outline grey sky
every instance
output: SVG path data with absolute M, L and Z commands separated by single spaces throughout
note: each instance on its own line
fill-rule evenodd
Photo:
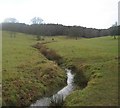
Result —
M 30 18 L 31 20 L 34 16 L 41 17 L 44 21 L 46 23 L 57 23 L 65 25 L 75 25 L 96 28 L 108 28 L 118 20 L 118 1 L 120 0 L 0 0 L 0 22 L 2 22 L 5 18 L 9 17 L 13 17 L 19 20 L 19 22 L 26 23 L 30 23 Z

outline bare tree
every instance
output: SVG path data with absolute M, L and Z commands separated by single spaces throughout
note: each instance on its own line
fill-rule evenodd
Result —
M 39 17 L 35 17 L 31 19 L 32 24 L 41 24 L 43 21 L 44 20 Z
M 18 20 L 15 18 L 6 18 L 4 21 L 4 23 L 18 23 Z M 16 35 L 16 32 L 13 31 L 15 30 L 11 30 L 9 33 L 11 38 L 14 37 L 15 39 Z
M 18 20 L 15 18 L 6 18 L 4 21 L 4 23 L 18 23 Z
M 115 34 L 116 36 L 118 31 L 117 22 L 114 22 L 116 23 L 112 26 L 112 30 L 111 33 L 114 38 L 115 40 L 116 38 Z

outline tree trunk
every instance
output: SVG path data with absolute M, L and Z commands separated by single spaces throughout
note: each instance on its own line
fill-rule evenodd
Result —
M 116 36 L 114 34 L 114 39 L 116 39 Z

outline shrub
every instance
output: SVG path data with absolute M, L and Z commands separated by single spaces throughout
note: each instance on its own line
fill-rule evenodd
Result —
M 39 49 L 39 50 L 47 59 L 55 61 L 59 66 L 62 62 L 62 57 L 59 55 L 53 50 L 49 49 L 41 43 L 37 43 L 37 44 L 33 46 L 38 49 Z
M 88 80 L 85 75 L 82 69 L 77 69 L 76 67 L 75 71 L 76 73 L 74 79 L 74 83 L 81 87 L 81 88 L 85 88 L 87 86 Z

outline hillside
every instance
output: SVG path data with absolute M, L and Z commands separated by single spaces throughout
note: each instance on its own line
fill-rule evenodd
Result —
M 10 37 L 10 33 L 4 31 L 3 34 L 3 105 L 21 106 L 25 106 L 29 105 L 39 98 L 51 94 L 60 88 L 65 86 L 66 76 L 64 72 L 60 67 L 64 68 L 68 68 L 72 69 L 75 76 L 74 82 L 77 86 L 75 90 L 65 99 L 64 106 L 114 106 L 118 105 L 118 58 L 119 60 L 118 53 L 118 39 L 114 39 L 111 36 L 95 38 L 88 39 L 84 38 L 78 38 L 76 41 L 75 38 L 69 38 L 65 36 L 49 37 L 44 37 L 44 40 L 38 41 L 37 42 L 35 36 L 19 33 L 17 33 L 15 39 L 14 37 Z M 43 55 L 39 52 L 40 51 L 32 46 L 39 42 L 39 43 L 43 43 L 48 51 L 53 50 L 63 58 L 62 62 L 59 67 L 55 62 L 49 60 Z
M 67 106 L 114 106 L 118 105 L 118 57 L 118 39 L 116 40 L 114 39 L 110 36 L 106 37 L 104 37 L 88 39 L 81 38 L 77 40 L 75 40 L 67 38 L 60 37 L 58 42 L 51 43 L 47 44 L 48 47 L 53 49 L 61 55 L 64 59 L 64 66 L 66 67 L 70 67 L 74 68 L 73 71 L 74 73 L 74 70 L 77 70 L 76 79 L 75 79 L 77 83 L 78 87 L 75 91 L 66 98 L 64 105 Z M 87 84 L 85 88 L 81 88 L 81 85 L 87 80 Z
M 2 102 L 3 106 L 27 106 L 29 105 L 44 95 L 49 95 L 53 92 L 66 85 L 66 78 L 65 73 L 58 65 L 51 61 L 50 61 L 43 56 L 38 50 L 32 47 L 32 45 L 36 44 L 37 41 L 35 39 L 32 35 L 28 35 L 19 33 L 17 33 L 15 39 L 14 37 L 10 37 L 10 33 L 4 31 L 3 34 L 3 50 L 2 55 L 3 53 L 2 60 L 3 65 L 2 80 Z

